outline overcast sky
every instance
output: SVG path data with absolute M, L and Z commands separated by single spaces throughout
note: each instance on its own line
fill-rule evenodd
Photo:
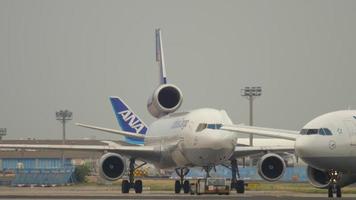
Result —
M 95 137 L 99 139 L 117 139 L 117 136 L 77 127 L 72 122 L 82 122 L 110 128 L 118 128 L 108 97 L 113 95 L 122 97 L 139 116 L 148 124 L 154 120 L 146 110 L 146 101 L 158 84 L 158 67 L 155 61 L 154 28 L 162 28 L 164 50 L 166 58 L 168 81 L 177 85 L 183 91 L 184 101 L 180 111 L 204 107 L 225 109 L 235 123 L 248 123 L 248 101 L 240 96 L 240 88 L 247 86 L 263 86 L 263 95 L 255 101 L 255 125 L 276 128 L 298 130 L 311 119 L 326 112 L 356 107 L 355 77 L 356 73 L 356 1 L 301 1 L 253 1 L 221 0 L 155 1 L 88 1 L 0 0 L 0 126 L 8 129 L 7 139 L 27 138 L 56 139 L 61 137 L 60 123 L 55 120 L 55 111 L 66 108 L 74 112 L 74 119 L 68 126 L 68 138 Z

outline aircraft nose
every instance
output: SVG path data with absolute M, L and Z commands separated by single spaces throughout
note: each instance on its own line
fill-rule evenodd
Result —
M 231 147 L 229 146 L 233 145 L 233 139 L 231 135 L 229 134 L 223 134 L 219 132 L 218 133 L 214 131 L 211 131 L 204 136 L 206 137 L 202 137 L 201 140 L 202 145 L 204 145 L 210 148 L 217 149 Z
M 295 150 L 297 155 L 302 158 L 304 157 L 308 157 L 313 151 L 313 143 L 312 145 L 310 139 L 305 136 L 302 136 L 298 138 L 297 139 L 295 143 Z

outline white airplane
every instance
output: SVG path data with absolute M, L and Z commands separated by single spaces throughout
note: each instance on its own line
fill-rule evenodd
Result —
M 336 197 L 341 197 L 341 188 L 356 182 L 356 110 L 343 110 L 325 114 L 315 118 L 305 125 L 301 130 L 299 135 L 291 134 L 287 131 L 255 127 L 246 127 L 245 131 L 242 126 L 222 126 L 222 130 L 233 130 L 246 133 L 251 133 L 257 135 L 282 138 L 295 141 L 295 147 L 296 153 L 302 160 L 308 164 L 307 173 L 310 182 L 314 187 L 328 189 L 328 196 L 331 197 L 336 193 Z
M 135 166 L 135 161 L 139 160 L 150 163 L 161 169 L 174 168 L 180 177 L 175 183 L 175 192 L 179 193 L 183 188 L 184 193 L 189 193 L 189 181 L 183 178 L 189 171 L 189 167 L 197 166 L 203 168 L 209 177 L 209 171 L 217 165 L 230 163 L 232 172 L 232 187 L 240 193 L 244 193 L 244 181 L 239 178 L 238 167 L 236 159 L 245 156 L 259 154 L 263 155 L 259 162 L 258 171 L 262 178 L 268 181 L 277 181 L 283 176 L 286 166 L 285 162 L 278 152 L 294 151 L 294 147 L 274 146 L 242 146 L 237 144 L 238 132 L 244 132 L 248 127 L 233 124 L 227 113 L 223 110 L 204 108 L 183 112 L 175 112 L 181 106 L 183 99 L 182 91 L 174 85 L 167 82 L 160 29 L 156 29 L 156 58 L 160 68 L 160 84 L 148 101 L 147 108 L 151 115 L 157 118 L 149 127 L 118 97 L 109 97 L 119 124 L 122 130 L 117 130 L 82 124 L 77 125 L 97 130 L 125 136 L 125 145 L 120 145 L 112 141 L 104 141 L 106 145 L 93 146 L 77 145 L 39 145 L 0 144 L 0 148 L 50 149 L 98 151 L 108 151 L 101 158 L 99 163 L 100 175 L 107 180 L 114 181 L 120 179 L 128 169 L 129 180 L 122 180 L 122 192 L 127 194 L 132 187 L 136 193 L 142 193 L 142 180 L 135 180 L 134 170 L 142 166 Z M 299 132 L 291 131 L 287 132 L 296 134 Z

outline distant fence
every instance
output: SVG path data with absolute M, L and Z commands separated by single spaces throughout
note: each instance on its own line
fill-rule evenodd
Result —
M 63 160 L 59 158 L 4 158 L 0 160 L 0 170 L 2 171 L 3 175 L 8 174 L 16 174 L 11 181 L 3 176 L 0 182 L 0 184 L 6 185 L 23 186 L 36 186 L 61 185 L 73 182 L 74 167 L 72 164 L 72 160 L 68 158 L 64 160 L 64 166 L 63 164 Z
M 62 159 L 58 158 L 2 158 L 0 164 L 0 169 L 4 171 L 18 169 L 18 168 L 29 169 L 55 169 L 63 167 L 62 163 Z M 69 167 L 73 166 L 72 165 L 72 160 L 70 159 L 65 159 L 64 162 L 64 166 Z
M 49 169 L 19 169 L 15 170 L 15 179 L 10 183 L 14 186 L 28 186 L 32 185 L 39 186 L 63 185 L 65 184 L 74 182 L 73 174 L 75 169 L 74 167 L 65 167 L 67 168 Z

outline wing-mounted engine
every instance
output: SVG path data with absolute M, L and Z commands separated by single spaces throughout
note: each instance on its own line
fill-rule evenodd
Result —
M 183 96 L 181 91 L 177 86 L 170 84 L 162 84 L 155 90 L 152 96 L 148 101 L 147 108 L 151 115 L 157 118 L 161 117 L 165 115 L 176 111 L 181 105 L 183 100 Z
M 269 181 L 271 182 L 276 181 L 283 177 L 283 176 L 285 172 L 286 166 L 285 162 L 283 158 L 277 154 L 271 153 L 265 154 L 267 155 L 262 156 L 257 166 L 258 173 L 264 180 Z
M 331 183 L 331 179 L 329 174 L 327 171 L 323 171 L 309 166 L 307 168 L 307 175 L 310 183 L 315 187 L 323 189 L 328 187 Z M 356 177 L 355 175 L 339 173 L 339 179 L 337 183 L 342 187 L 349 185 L 356 182 Z
M 126 168 L 126 162 L 124 158 L 120 155 L 115 153 L 106 153 L 100 158 L 99 163 L 99 173 L 101 177 L 109 181 L 113 181 L 117 180 L 122 177 L 122 176 L 125 172 Z

